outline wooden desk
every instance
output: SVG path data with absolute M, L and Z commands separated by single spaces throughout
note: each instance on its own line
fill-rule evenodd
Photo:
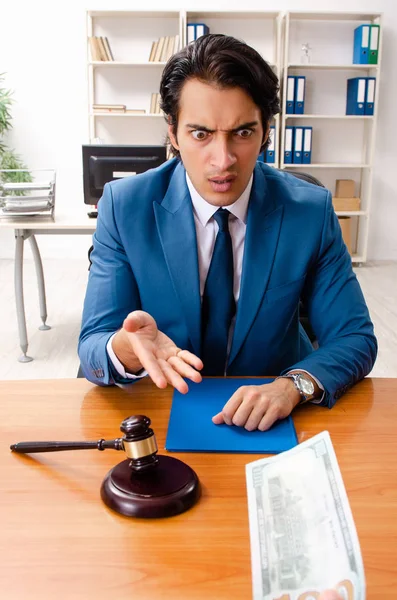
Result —
M 81 451 L 25 456 L 11 454 L 8 448 L 11 443 L 24 440 L 113 438 L 118 436 L 121 420 L 132 414 L 146 414 L 151 418 L 161 454 L 164 447 L 172 390 L 156 390 L 149 380 L 143 380 L 127 389 L 94 387 L 84 380 L 0 382 L 1 491 L 0 496 L 0 582 L 3 596 L 15 600 L 47 599 L 70 600 L 108 599 L 227 600 L 251 599 L 251 568 L 244 464 L 261 457 L 257 455 L 176 454 L 195 469 L 201 481 L 203 492 L 200 502 L 187 513 L 164 520 L 136 520 L 118 515 L 103 505 L 99 495 L 100 485 L 107 471 L 124 457 L 113 451 Z M 395 599 L 397 586 L 397 379 L 367 379 L 348 392 L 331 411 L 317 406 L 301 406 L 294 418 L 300 442 L 326 429 L 330 432 L 349 497 L 361 544 L 367 580 L 368 599 Z

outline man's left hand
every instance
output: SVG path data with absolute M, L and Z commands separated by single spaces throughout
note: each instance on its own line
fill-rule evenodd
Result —
M 224 423 L 244 427 L 249 431 L 257 429 L 264 431 L 270 428 L 276 420 L 282 419 L 288 416 L 299 402 L 301 397 L 292 380 L 283 378 L 275 380 L 271 383 L 257 386 L 253 385 L 240 387 L 232 396 L 225 405 L 220 413 L 216 414 L 212 419 L 213 423 L 218 425 Z

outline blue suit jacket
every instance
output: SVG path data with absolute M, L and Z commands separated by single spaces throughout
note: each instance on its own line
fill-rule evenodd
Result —
M 367 308 L 360 287 L 352 270 L 351 260 L 341 236 L 340 227 L 332 206 L 331 194 L 323 188 L 309 184 L 258 162 L 254 171 L 254 179 L 249 203 L 240 295 L 235 328 L 227 370 L 227 375 L 277 375 L 293 368 L 305 369 L 318 378 L 326 389 L 323 405 L 332 406 L 336 399 L 371 370 L 376 356 L 377 346 Z M 79 344 L 79 354 L 84 374 L 91 381 L 100 385 L 132 382 L 119 377 L 107 356 L 106 344 L 130 311 L 141 309 L 151 314 L 162 331 L 172 338 L 178 347 L 185 348 L 200 356 L 201 309 L 196 235 L 191 201 L 182 164 L 176 158 L 141 175 L 106 184 L 100 203 L 97 226 Z M 309 319 L 321 347 L 315 351 L 299 323 L 298 304 L 301 297 L 307 306 Z

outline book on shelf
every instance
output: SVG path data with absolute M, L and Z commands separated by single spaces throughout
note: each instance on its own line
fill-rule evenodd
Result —
M 151 94 L 150 113 L 153 114 L 163 114 L 163 112 L 160 107 L 160 102 L 161 98 L 159 93 L 153 93 Z
M 151 48 L 149 58 L 149 62 L 165 62 L 169 60 L 173 54 L 179 50 L 179 35 L 174 36 L 168 36 L 162 37 L 158 40 L 153 42 Z
M 127 114 L 138 114 L 136 115 L 142 114 L 146 114 L 146 110 L 144 109 L 126 109 L 125 112 Z
M 109 42 L 107 37 L 92 36 L 88 38 L 90 47 L 92 61 L 97 62 L 105 62 L 114 61 L 114 59 L 110 46 Z

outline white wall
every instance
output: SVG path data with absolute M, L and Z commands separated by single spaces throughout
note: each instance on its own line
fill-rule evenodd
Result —
M 57 212 L 66 213 L 70 211 L 84 212 L 82 184 L 81 145 L 88 141 L 86 65 L 86 9 L 138 9 L 143 7 L 136 2 L 98 0 L 87 6 L 76 0 L 70 0 L 64 6 L 49 0 L 37 0 L 33 3 L 23 0 L 15 0 L 0 9 L 0 72 L 6 72 L 6 85 L 14 90 L 15 103 L 12 110 L 14 128 L 8 139 L 9 144 L 19 152 L 30 168 L 55 168 L 57 172 Z M 380 11 L 384 13 L 382 72 L 373 189 L 372 213 L 369 246 L 369 259 L 397 259 L 397 226 L 396 159 L 397 122 L 395 108 L 397 93 L 397 72 L 393 63 L 397 54 L 397 6 L 393 0 L 378 0 L 375 6 L 373 0 L 336 0 L 325 2 L 314 0 L 247 0 L 243 3 L 236 0 L 200 1 L 168 0 L 166 9 L 235 9 L 340 11 Z M 84 256 L 90 241 L 88 237 L 51 236 L 40 238 L 39 242 L 43 257 L 66 257 L 75 258 Z M 0 257 L 12 257 L 14 246 L 12 232 L 0 230 Z M 160 10 L 165 8 L 163 0 L 146 0 L 145 10 Z

